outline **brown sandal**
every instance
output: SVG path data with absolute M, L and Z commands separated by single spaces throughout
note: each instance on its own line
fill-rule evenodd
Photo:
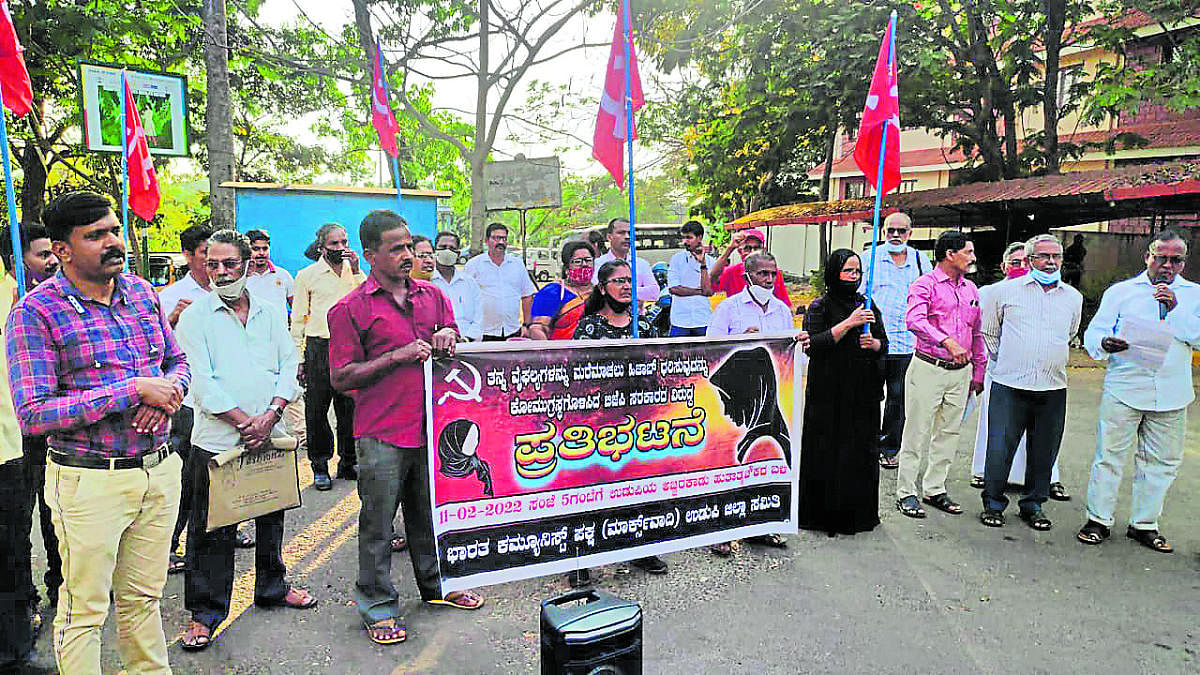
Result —
M 308 609 L 316 606 L 318 602 L 317 598 L 304 589 L 291 587 L 282 599 L 263 601 L 255 600 L 255 604 L 260 607 L 282 607 L 301 610 Z
M 194 620 L 191 621 L 185 634 L 180 643 L 182 648 L 186 651 L 198 651 L 203 650 L 210 646 L 212 640 L 210 628 Z
M 365 629 L 370 639 L 377 644 L 385 645 L 397 644 L 406 641 L 406 630 L 402 622 L 395 618 L 388 618 L 369 624 L 364 624 Z
M 468 591 L 457 591 L 447 594 L 443 599 L 437 600 L 427 600 L 429 604 L 450 606 L 455 608 L 467 610 L 476 610 L 482 608 L 485 603 L 485 599 L 476 592 L 467 590 Z
M 1164 553 L 1171 553 L 1175 550 L 1167 541 L 1165 537 L 1156 530 L 1148 530 L 1136 529 L 1131 526 L 1127 530 L 1127 537 L 1154 551 Z
M 407 542 L 405 536 L 395 535 L 390 541 L 390 546 L 392 553 L 397 553 L 405 551 L 407 548 Z

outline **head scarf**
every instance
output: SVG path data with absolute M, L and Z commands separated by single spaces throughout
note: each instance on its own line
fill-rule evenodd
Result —
M 840 321 L 847 316 L 864 301 L 862 296 L 858 294 L 859 281 L 850 282 L 842 280 L 840 276 L 843 268 L 848 260 L 853 257 L 858 257 L 854 251 L 842 248 L 832 252 L 825 266 L 824 279 L 826 288 L 824 298 L 826 304 L 831 310 L 831 319 L 835 322 Z
M 763 346 L 735 351 L 709 378 L 710 383 L 719 393 L 724 409 L 724 414 L 733 424 L 747 430 L 736 445 L 737 461 L 742 462 L 750 448 L 762 436 L 772 437 L 778 444 L 786 461 L 791 465 L 789 430 L 778 403 L 778 390 L 774 365 L 770 352 Z

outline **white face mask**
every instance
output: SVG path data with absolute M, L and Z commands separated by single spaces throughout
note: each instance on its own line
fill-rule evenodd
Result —
M 761 305 L 767 305 L 772 295 L 772 291 L 751 282 L 747 275 L 747 290 L 754 301 Z
M 224 300 L 234 301 L 242 296 L 247 280 L 245 267 L 243 267 L 242 274 L 238 279 L 224 285 L 219 285 L 214 279 L 213 284 L 214 291 Z
M 457 263 L 459 256 L 459 252 L 449 249 L 440 249 L 435 252 L 435 262 L 439 265 L 446 267 L 453 266 Z
M 907 247 L 905 243 L 901 242 L 901 243 L 894 244 L 890 242 L 885 242 L 883 246 L 886 252 L 898 254 L 904 252 Z

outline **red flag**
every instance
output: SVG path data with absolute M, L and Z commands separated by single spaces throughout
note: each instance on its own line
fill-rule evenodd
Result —
M 0 19 L 0 93 L 2 93 L 4 104 L 19 118 L 30 112 L 32 107 L 32 91 L 30 78 L 23 57 L 23 48 L 18 40 L 6 0 L 0 0 L 0 8 L 2 12 Z
M 132 92 L 127 82 L 125 82 L 125 129 L 128 183 L 128 199 L 129 209 L 144 220 L 149 221 L 155 217 L 160 203 L 160 193 L 155 170 L 148 148 L 147 142 Z
M 627 140 L 625 97 L 625 46 L 624 42 L 625 3 L 623 2 L 618 13 L 607 69 L 604 88 L 600 103 L 593 139 L 593 155 L 609 172 L 620 189 L 624 189 L 624 145 Z M 632 110 L 636 112 L 644 103 L 634 46 L 631 40 L 629 44 Z M 637 138 L 636 127 L 632 137 Z
M 864 174 L 868 184 L 884 195 L 897 187 L 901 179 L 899 154 L 900 150 L 900 127 L 897 76 L 894 54 L 889 63 L 889 55 L 894 43 L 892 34 L 894 23 L 890 22 L 882 42 L 869 91 L 864 108 L 853 155 L 857 165 Z M 882 160 L 880 156 L 880 143 L 885 125 L 892 125 L 888 131 Z M 883 164 L 882 186 L 875 186 L 881 160 Z
M 398 149 L 395 136 L 399 133 L 399 127 L 388 101 L 388 90 L 383 75 L 381 52 L 377 44 L 374 58 L 372 86 L 372 123 L 378 133 L 381 148 L 390 156 L 394 158 L 398 157 Z

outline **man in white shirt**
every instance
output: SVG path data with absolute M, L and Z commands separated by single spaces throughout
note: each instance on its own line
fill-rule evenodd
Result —
M 1145 257 L 1147 272 L 1112 286 L 1103 295 L 1099 309 L 1085 332 L 1084 344 L 1092 358 L 1108 361 L 1099 411 L 1097 447 L 1088 487 L 1087 521 L 1077 536 L 1083 544 L 1095 545 L 1107 538 L 1114 523 L 1114 514 L 1123 468 L 1133 454 L 1135 465 L 1130 519 L 1127 536 L 1160 553 L 1174 550 L 1158 530 L 1164 499 L 1183 459 L 1187 406 L 1194 400 L 1190 351 L 1200 348 L 1200 286 L 1182 277 L 1188 246 L 1174 231 L 1164 230 L 1154 235 Z M 1140 334 L 1157 333 L 1170 341 L 1161 365 L 1155 370 L 1135 356 L 1145 348 L 1128 338 L 1135 328 Z
M 988 414 L 988 444 L 984 478 L 982 524 L 991 527 L 1003 526 L 1008 497 L 1004 493 L 1019 439 L 1025 434 L 1027 443 L 1025 491 L 1019 502 L 1019 515 L 1033 530 L 1044 531 L 1053 527 L 1042 508 L 1049 495 L 1052 465 L 1056 461 L 1065 424 L 1067 375 L 1070 339 L 1078 332 L 1082 313 L 1082 294 L 1061 281 L 1062 246 L 1054 235 L 1037 235 L 1026 243 L 1026 257 L 1030 270 L 1027 275 L 1001 282 L 986 296 L 981 311 L 981 331 L 987 351 L 995 359 Z
M 904 381 L 915 347 L 915 336 L 908 329 L 906 319 L 908 289 L 914 281 L 934 267 L 926 255 L 906 244 L 912 234 L 912 222 L 907 214 L 896 212 L 885 218 L 883 229 L 887 240 L 876 254 L 873 274 L 870 254 L 862 256 L 864 267 L 859 291 L 865 294 L 868 277 L 872 280 L 872 300 L 879 309 L 888 341 L 887 354 L 879 357 L 884 373 L 886 399 L 881 422 L 880 439 L 880 466 L 885 469 L 895 469 L 899 467 L 898 456 L 905 421 L 904 400 Z
M 721 302 L 714 311 L 706 331 L 706 336 L 725 336 L 749 333 L 777 334 L 795 331 L 791 308 L 772 294 L 777 263 L 773 255 L 764 251 L 751 254 L 745 261 L 745 276 L 748 282 L 743 290 Z M 807 346 L 807 332 L 799 334 L 801 345 Z
M 460 335 L 472 341 L 480 341 L 482 337 L 483 306 L 481 289 L 475 280 L 463 273 L 458 273 L 456 266 L 461 253 L 461 243 L 458 235 L 449 231 L 443 231 L 436 234 L 434 241 L 434 257 L 435 267 L 432 280 L 450 300 Z
M 300 359 L 277 306 L 245 290 L 251 253 L 248 239 L 234 230 L 220 230 L 211 236 L 206 266 L 212 277 L 214 291 L 185 310 L 177 326 L 177 335 L 193 372 L 192 390 L 196 415 L 192 438 L 194 456 L 190 466 L 193 475 L 192 516 L 188 534 L 189 562 L 185 584 L 185 605 L 192 617 L 181 644 L 185 650 L 207 649 L 216 628 L 228 615 L 234 579 L 234 525 L 207 531 L 209 492 L 208 463 L 217 454 L 243 445 L 249 452 L 269 449 L 271 435 L 282 435 L 282 410 L 299 392 L 296 376 Z M 307 591 L 289 587 L 284 577 L 286 571 L 281 555 L 284 527 L 284 511 L 278 511 L 255 519 L 258 536 L 254 600 L 257 605 L 308 609 L 317 603 Z
M 465 265 L 463 273 L 473 278 L 481 289 L 482 303 L 482 341 L 503 341 L 512 337 L 527 336 L 527 326 L 529 322 L 533 295 L 537 290 L 521 260 L 515 256 L 506 255 L 508 230 L 502 223 L 492 223 L 486 228 L 485 241 L 488 250 L 474 257 Z
M 603 264 L 613 260 L 621 260 L 629 262 L 630 248 L 630 222 L 624 218 L 615 218 L 609 221 L 606 231 L 609 248 L 608 252 L 596 258 L 595 263 L 595 268 L 597 272 Z M 638 302 L 645 303 L 652 303 L 658 301 L 661 291 L 654 277 L 651 265 L 644 258 L 638 257 L 636 263 L 637 286 L 635 295 Z M 592 283 L 598 282 L 598 277 L 594 273 Z
M 251 256 L 247 289 L 252 293 L 274 304 L 281 310 L 280 314 L 287 320 L 294 293 L 294 279 L 288 271 L 272 264 L 270 257 L 270 235 L 265 229 L 251 229 L 246 235 L 250 242 Z
M 672 297 L 671 306 L 671 326 L 668 337 L 705 335 L 713 311 L 709 299 L 713 294 L 708 268 L 715 262 L 713 257 L 705 254 L 703 225 L 693 220 L 685 223 L 680 229 L 684 250 L 677 253 L 670 260 L 667 276 L 667 286 Z

